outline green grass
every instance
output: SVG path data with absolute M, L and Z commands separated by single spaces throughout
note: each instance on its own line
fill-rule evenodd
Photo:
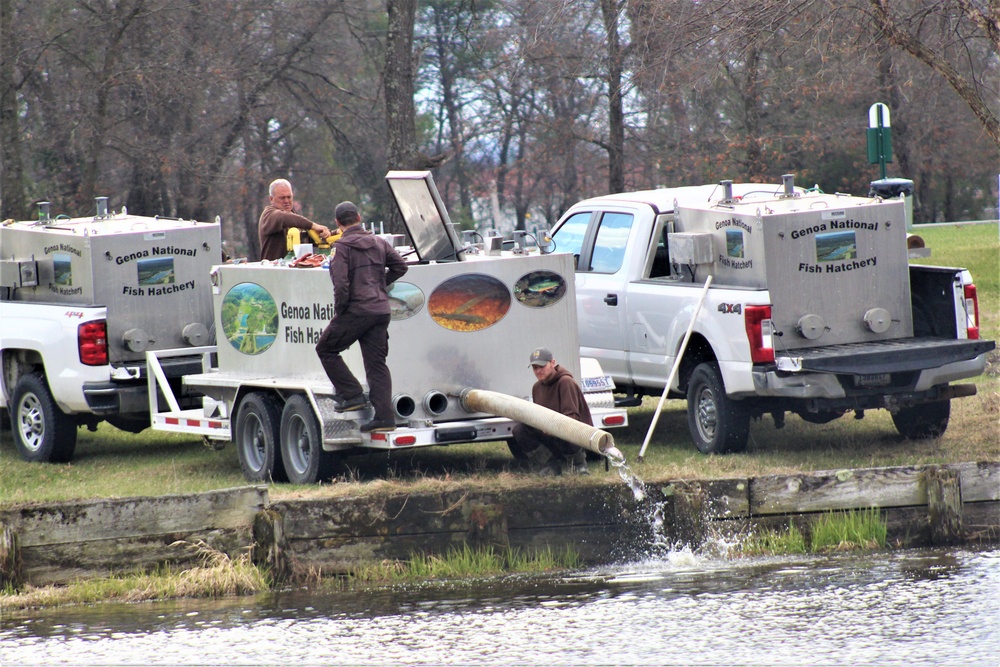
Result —
M 740 554 L 746 556 L 803 554 L 808 552 L 805 536 L 793 523 L 789 523 L 788 529 L 780 531 L 769 529 L 755 533 L 744 539 L 737 549 Z
M 887 527 L 877 508 L 868 508 L 863 510 L 852 510 L 845 512 L 825 513 L 812 525 L 811 538 L 811 550 L 815 552 L 836 551 L 852 549 L 883 549 L 886 543 Z
M 554 551 L 550 548 L 531 552 L 512 549 L 497 551 L 490 547 L 476 548 L 464 545 L 450 550 L 443 555 L 427 554 L 415 551 L 407 561 L 386 561 L 364 565 L 351 571 L 347 582 L 348 586 L 409 582 L 437 579 L 457 579 L 480 578 L 513 572 L 522 573 L 541 573 L 580 567 L 580 558 L 571 545 L 560 551 Z
M 845 512 L 825 512 L 812 522 L 808 539 L 791 521 L 787 530 L 766 529 L 755 533 L 746 538 L 737 549 L 740 555 L 748 556 L 765 555 L 781 555 L 884 548 L 886 544 L 887 526 L 877 507 L 861 510 L 852 510 Z

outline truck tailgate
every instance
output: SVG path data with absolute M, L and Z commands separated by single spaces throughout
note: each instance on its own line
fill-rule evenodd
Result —
M 986 340 L 963 340 L 923 337 L 904 339 L 845 344 L 812 348 L 798 349 L 787 352 L 776 351 L 776 363 L 779 371 L 798 372 L 817 372 L 843 374 L 865 374 L 916 371 L 972 359 L 995 348 L 995 342 Z

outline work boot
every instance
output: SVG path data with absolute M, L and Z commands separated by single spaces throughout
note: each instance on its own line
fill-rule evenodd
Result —
M 335 412 L 345 412 L 361 410 L 367 407 L 369 404 L 364 394 L 362 393 L 352 397 L 344 398 L 340 403 L 335 405 Z
M 536 469 L 536 474 L 540 477 L 549 477 L 560 476 L 562 473 L 562 466 L 556 461 L 552 461 L 549 463 Z
M 390 432 L 396 430 L 396 425 L 394 420 L 373 419 L 373 420 L 361 426 L 359 430 L 363 433 L 382 432 Z
M 575 475 L 590 475 L 587 461 L 586 452 L 582 450 L 576 450 L 572 455 L 568 457 L 568 461 L 569 467 Z

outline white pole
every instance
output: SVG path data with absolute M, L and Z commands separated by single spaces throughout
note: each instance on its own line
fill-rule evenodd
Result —
M 646 449 L 650 441 L 664 403 L 670 388 L 678 372 L 680 363 L 683 357 L 696 321 L 713 279 L 710 274 L 705 283 L 696 308 L 693 313 L 688 327 L 665 385 L 642 446 L 638 455 L 638 461 L 642 461 Z

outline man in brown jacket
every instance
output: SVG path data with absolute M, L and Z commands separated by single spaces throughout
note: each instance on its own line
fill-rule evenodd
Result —
M 533 402 L 589 425 L 593 425 L 592 417 L 582 390 L 570 372 L 557 364 L 551 351 L 546 348 L 537 348 L 530 354 L 530 366 L 537 380 L 532 389 Z M 574 474 L 589 475 L 586 457 L 586 450 L 528 425 L 517 423 L 512 431 L 516 445 L 528 460 L 535 464 L 538 474 L 544 476 L 561 475 L 563 462 L 567 463 Z
M 340 399 L 337 410 L 344 412 L 364 409 L 367 405 L 361 385 L 340 355 L 357 340 L 360 344 L 374 417 L 372 421 L 361 426 L 362 432 L 395 430 L 395 419 L 391 403 L 392 389 L 390 372 L 386 364 L 391 307 L 388 301 L 388 286 L 406 273 L 408 265 L 391 244 L 363 228 L 357 207 L 352 202 L 342 202 L 335 208 L 335 216 L 342 235 L 334 244 L 329 270 L 334 289 L 334 317 L 321 335 L 316 347 L 317 354 Z
M 261 260 L 276 260 L 285 257 L 287 253 L 286 232 L 293 227 L 305 231 L 314 230 L 324 240 L 332 234 L 329 228 L 293 212 L 293 194 L 290 182 L 285 179 L 276 179 L 269 186 L 269 204 L 260 215 L 258 231 L 261 250 Z

